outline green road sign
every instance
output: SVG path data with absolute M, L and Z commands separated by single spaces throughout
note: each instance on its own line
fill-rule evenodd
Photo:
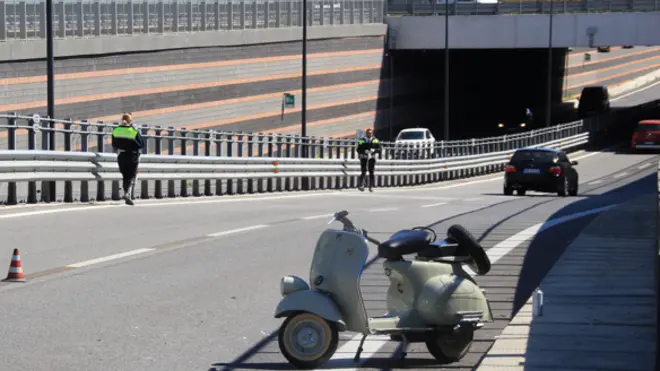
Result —
M 294 108 L 295 106 L 295 96 L 292 94 L 288 93 L 284 93 L 284 107 L 287 108 Z

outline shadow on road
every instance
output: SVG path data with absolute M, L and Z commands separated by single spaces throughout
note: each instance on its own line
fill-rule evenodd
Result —
M 555 226 L 536 235 L 528 248 L 515 292 L 514 303 L 511 318 L 516 314 L 570 243 L 595 216 L 595 214 Z M 576 201 L 556 212 L 547 219 L 549 220 L 613 204 L 621 203 L 651 192 L 657 192 L 657 177 L 654 173 L 598 195 L 584 195 L 572 198 Z M 277 329 L 232 361 L 214 363 L 209 371 L 231 370 L 238 369 L 291 370 L 295 369 L 280 355 L 277 343 Z M 403 364 L 402 368 L 441 368 L 445 369 L 464 368 L 466 366 L 441 365 L 430 359 L 417 359 L 414 353 L 410 353 Z M 527 211 L 558 199 L 557 195 L 548 195 L 548 199 L 505 216 L 486 230 L 478 238 L 481 242 L 494 230 L 508 220 Z M 480 212 L 503 204 L 528 199 L 529 197 L 512 197 L 497 203 L 439 220 L 429 225 L 431 227 L 453 219 L 472 214 L 476 215 Z M 390 352 L 384 352 L 369 358 L 369 368 L 391 369 L 393 366 Z M 257 354 L 273 354 L 277 362 L 247 362 Z M 354 364 L 348 360 L 327 363 L 326 368 L 355 368 Z M 374 258 L 367 261 L 367 267 L 378 260 Z M 608 185 L 588 188 L 592 191 Z M 442 238 L 439 232 L 437 238 Z

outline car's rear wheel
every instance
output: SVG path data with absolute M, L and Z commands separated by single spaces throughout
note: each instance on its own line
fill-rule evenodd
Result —
M 504 186 L 503 191 L 504 195 L 506 195 L 508 196 L 513 194 L 513 189 L 510 187 Z
M 569 187 L 568 178 L 564 176 L 563 179 L 563 183 L 559 191 L 558 190 L 558 195 L 562 197 L 566 197 L 568 193 L 570 188 Z
M 579 185 L 577 181 L 576 181 L 573 188 L 570 190 L 569 195 L 572 196 L 577 196 L 578 194 Z

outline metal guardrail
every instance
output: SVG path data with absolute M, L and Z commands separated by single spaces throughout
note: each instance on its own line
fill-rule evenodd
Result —
M 343 158 L 356 158 L 357 138 L 346 138 L 301 137 L 297 135 L 233 132 L 224 132 L 208 130 L 190 130 L 180 127 L 141 126 L 140 130 L 147 140 L 143 154 L 155 154 L 232 157 Z M 39 119 L 36 123 L 32 116 L 11 115 L 0 115 L 0 149 L 19 150 L 47 150 L 112 152 L 111 143 L 111 131 L 118 123 Z M 383 159 L 421 159 L 440 158 L 497 152 L 538 144 L 568 137 L 581 133 L 584 129 L 583 120 L 516 134 L 493 137 L 446 141 L 438 141 L 428 146 L 408 145 L 392 142 L 382 142 L 383 152 L 378 158 Z
M 121 1 L 97 0 L 53 0 L 54 38 L 84 38 L 104 36 L 123 36 L 136 34 L 189 32 L 300 27 L 302 23 L 302 0 L 296 0 L 191 0 L 187 1 L 165 0 L 125 0 Z M 384 0 L 308 0 L 308 26 L 317 26 L 383 23 Z M 0 0 L 0 41 L 38 39 L 45 38 L 46 2 L 33 0 Z
M 476 1 L 447 0 L 449 4 L 449 15 L 485 15 L 508 14 L 550 14 L 550 0 L 506 0 L 495 3 L 480 3 Z M 623 12 L 660 12 L 660 0 L 561 0 L 553 2 L 553 14 L 570 13 L 600 13 Z M 391 0 L 388 2 L 387 15 L 430 15 L 445 14 L 445 0 Z
M 194 179 L 193 194 L 200 195 L 199 181 L 204 181 L 204 195 L 213 196 L 211 181 L 216 180 L 215 195 L 223 195 L 222 179 L 229 183 L 227 187 L 232 194 L 234 181 L 248 180 L 248 193 L 302 189 L 307 190 L 354 187 L 361 171 L 358 159 L 285 158 L 253 158 L 144 155 L 140 161 L 141 198 L 163 198 L 161 181 L 168 181 L 167 197 L 176 197 L 174 180 L 181 181 L 182 195 L 187 195 L 187 182 Z M 93 181 L 99 182 L 112 181 L 112 199 L 119 200 L 119 182 L 121 178 L 114 154 L 106 153 L 51 151 L 0 151 L 0 182 L 9 182 L 7 204 L 17 204 L 17 182 L 28 182 L 28 203 L 37 202 L 37 182 L 65 181 L 64 202 L 73 202 L 73 181 L 80 181 L 82 203 L 89 201 L 88 182 Z M 492 153 L 423 160 L 381 160 L 376 163 L 376 186 L 385 187 L 422 184 L 466 176 L 477 176 L 501 170 L 515 150 L 506 150 Z M 542 143 L 538 145 L 567 150 L 580 147 L 589 142 L 589 132 L 584 132 L 562 139 Z M 105 187 L 101 186 L 97 188 L 97 200 L 105 200 Z M 149 191 L 149 181 L 155 181 L 153 195 Z

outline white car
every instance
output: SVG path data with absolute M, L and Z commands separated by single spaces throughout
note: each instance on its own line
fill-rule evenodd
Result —
M 428 128 L 409 128 L 401 131 L 395 140 L 395 145 L 397 150 L 395 154 L 395 158 L 403 157 L 406 158 L 429 158 L 434 157 L 434 148 L 436 141 Z

